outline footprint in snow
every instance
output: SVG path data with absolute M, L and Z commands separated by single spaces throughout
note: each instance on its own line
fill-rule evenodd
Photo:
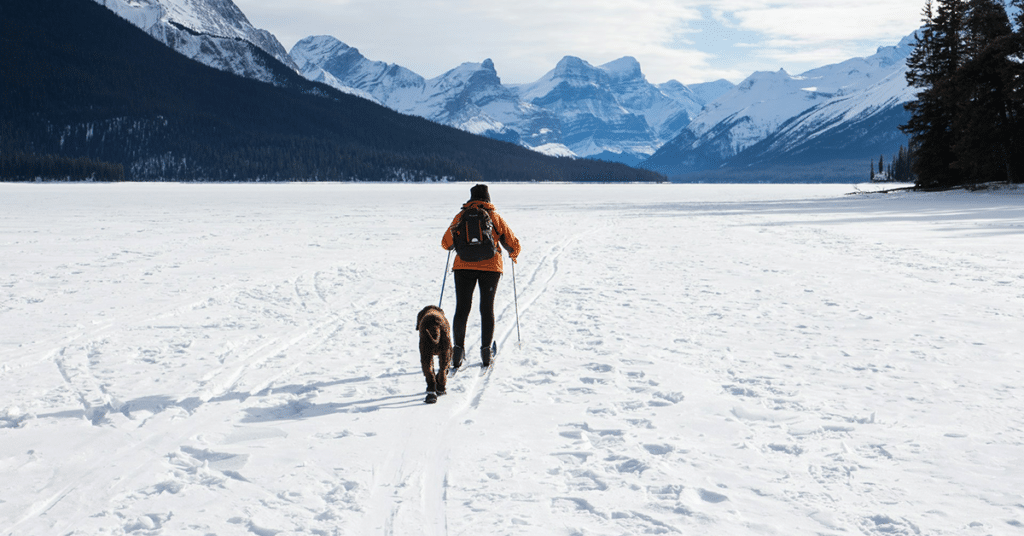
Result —
M 674 447 L 669 444 L 646 444 L 642 446 L 648 452 L 653 455 L 663 456 L 669 454 L 674 451 Z
M 875 515 L 863 519 L 860 523 L 862 530 L 867 534 L 891 535 L 900 536 L 916 536 L 921 534 L 920 529 L 912 523 L 904 519 L 895 519 L 887 515 Z
M 728 497 L 722 494 L 712 491 L 704 489 L 699 489 L 698 492 L 701 499 L 706 502 L 713 503 L 720 503 L 728 500 Z
M 645 470 L 649 469 L 649 466 L 642 461 L 630 458 L 626 458 L 620 462 L 615 464 L 615 470 L 620 473 L 635 473 L 641 476 Z

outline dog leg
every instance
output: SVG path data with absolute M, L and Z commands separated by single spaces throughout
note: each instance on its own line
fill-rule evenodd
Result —
M 421 351 L 421 359 L 422 371 L 426 380 L 427 386 L 427 391 L 432 392 L 436 391 L 437 388 L 436 379 L 433 369 L 433 356 L 432 354 Z
M 449 347 L 440 353 L 438 357 L 439 365 L 439 369 L 437 373 L 436 386 L 437 384 L 438 394 L 444 394 L 446 391 L 447 373 L 451 365 L 452 352 L 451 347 Z

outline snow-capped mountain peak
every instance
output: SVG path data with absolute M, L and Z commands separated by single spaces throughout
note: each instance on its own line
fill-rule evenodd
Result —
M 569 80 L 575 79 L 588 80 L 592 79 L 596 68 L 584 60 L 574 56 L 565 56 L 557 63 L 555 67 L 550 73 L 551 77 Z
M 343 91 L 363 96 L 396 110 L 407 113 L 415 106 L 425 86 L 425 80 L 419 75 L 397 65 L 367 59 L 357 49 L 331 36 L 312 36 L 299 41 L 289 52 L 305 78 L 325 83 Z
M 358 56 L 360 51 L 331 36 L 310 36 L 297 43 L 290 52 L 290 57 L 302 71 L 311 66 L 319 65 L 324 58 L 341 56 L 350 53 Z
M 543 76 L 537 82 L 521 86 L 520 93 L 526 100 L 531 101 L 541 99 L 550 94 L 560 85 L 564 84 L 571 87 L 604 87 L 614 83 L 631 80 L 646 83 L 639 63 L 635 58 L 627 56 L 600 66 L 595 66 L 580 58 L 573 56 L 565 56 L 558 62 L 554 68 Z
M 626 56 L 600 66 L 600 68 L 614 78 L 619 79 L 644 79 L 639 61 L 630 56 Z
M 270 65 L 249 47 L 258 48 L 292 69 L 298 70 L 288 53 L 271 33 L 254 28 L 242 11 L 230 0 L 95 0 L 99 3 L 184 55 L 212 67 L 262 81 L 276 83 L 275 67 Z
M 466 62 L 453 69 L 450 70 L 443 74 L 435 80 L 446 83 L 463 84 L 475 83 L 486 84 L 495 84 L 500 85 L 501 83 L 493 62 L 490 58 L 478 63 L 474 62 Z

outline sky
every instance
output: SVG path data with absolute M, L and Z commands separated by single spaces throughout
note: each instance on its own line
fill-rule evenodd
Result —
M 924 0 L 720 0 L 514 0 L 305 0 L 296 3 L 277 0 L 234 0 L 254 26 L 271 31 L 289 51 L 297 41 L 312 35 L 330 35 L 357 49 L 368 59 L 401 65 L 431 79 L 463 63 L 492 59 L 503 83 L 527 83 L 537 81 L 565 56 L 575 56 L 597 66 L 628 55 L 638 59 L 648 82 L 661 83 L 674 79 L 686 84 L 726 79 L 736 83 L 756 71 L 786 70 L 792 74 L 855 57 L 872 55 L 878 47 L 894 45 L 921 25 Z

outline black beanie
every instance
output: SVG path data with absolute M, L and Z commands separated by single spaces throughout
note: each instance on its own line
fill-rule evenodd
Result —
M 479 184 L 471 188 L 471 196 L 470 201 L 479 201 L 490 202 L 490 198 L 487 185 L 483 184 Z

